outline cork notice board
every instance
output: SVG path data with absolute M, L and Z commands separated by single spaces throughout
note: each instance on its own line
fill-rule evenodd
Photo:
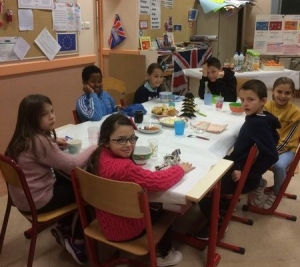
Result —
M 0 29 L 0 37 L 21 37 L 25 39 L 29 44 L 30 48 L 25 58 L 30 59 L 30 58 L 45 57 L 44 54 L 34 42 L 34 41 L 43 29 L 46 28 L 56 40 L 56 32 L 53 31 L 52 18 L 52 10 L 47 10 L 33 9 L 33 19 L 34 31 L 19 31 L 18 18 L 18 0 L 11 0 L 6 2 L 3 12 L 0 16 L 4 24 Z M 7 23 L 5 19 L 5 13 L 8 8 L 12 8 L 13 12 L 13 18 L 12 22 Z
M 150 15 L 143 15 L 145 14 L 139 16 L 140 21 L 147 20 L 148 22 L 148 29 L 142 29 L 144 36 L 150 36 L 152 40 L 157 37 L 162 37 L 166 31 L 165 32 L 164 24 L 171 16 L 172 18 L 173 30 L 174 40 L 176 43 L 181 42 L 185 42 L 189 41 L 191 36 L 194 34 L 195 28 L 195 22 L 192 23 L 188 21 L 188 11 L 193 8 L 195 4 L 195 0 L 173 0 L 173 9 L 169 8 L 161 7 L 161 29 L 150 29 L 151 23 L 150 19 Z M 181 31 L 174 31 L 174 25 L 181 25 Z

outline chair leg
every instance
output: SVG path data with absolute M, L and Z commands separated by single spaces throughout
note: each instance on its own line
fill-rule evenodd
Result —
M 85 235 L 85 239 L 86 247 L 88 254 L 89 257 L 91 262 L 91 266 L 94 267 L 98 266 L 98 256 L 96 249 L 97 251 L 96 241 L 95 241 L 91 238 Z
M 41 232 L 46 229 L 54 223 L 52 222 L 48 222 L 50 223 L 37 223 L 37 234 Z M 25 231 L 24 230 L 24 235 L 26 239 L 30 239 L 32 236 L 33 232 L 33 228 L 32 227 L 30 228 Z
M 245 224 L 250 225 L 252 226 L 254 223 L 255 222 L 251 219 L 249 219 L 247 218 L 234 215 L 232 215 L 231 220 L 238 222 L 240 222 Z
M 0 236 L 0 254 L 1 254 L 3 246 L 5 234 L 6 232 L 8 221 L 9 218 L 12 205 L 12 202 L 9 196 L 8 197 L 7 204 L 5 213 L 3 222 Z
M 296 200 L 297 199 L 297 195 L 288 193 L 287 194 L 285 191 L 284 196 L 290 199 Z
M 297 219 L 297 217 L 293 215 L 277 212 L 276 210 L 279 205 L 280 201 L 281 201 L 284 194 L 282 192 L 277 195 L 275 200 L 273 204 L 269 209 L 265 209 L 251 205 L 249 199 L 247 205 L 243 205 L 242 209 L 244 210 L 242 211 L 250 211 L 258 214 L 267 215 L 276 215 L 276 216 L 284 218 L 291 221 L 296 221 Z
M 217 244 L 217 246 L 222 248 L 227 249 L 240 254 L 244 255 L 245 253 L 245 248 L 237 246 L 223 242 L 219 241 Z
M 35 250 L 37 237 L 38 231 L 38 224 L 36 220 L 32 222 L 32 234 L 30 244 L 29 252 L 28 256 L 27 267 L 32 267 L 34 259 Z

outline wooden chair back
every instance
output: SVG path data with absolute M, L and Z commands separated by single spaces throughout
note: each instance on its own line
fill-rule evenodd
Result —
M 89 173 L 77 167 L 72 173 L 72 180 L 80 217 L 82 225 L 84 229 L 85 236 L 88 254 L 93 266 L 98 266 L 97 250 L 94 246 L 94 240 L 104 243 L 115 248 L 120 249 L 135 255 L 150 255 L 151 266 L 156 266 L 156 259 L 155 244 L 157 244 L 166 230 L 175 218 L 174 215 L 168 214 L 162 217 L 152 226 L 151 221 L 147 191 L 136 183 L 119 181 L 103 178 Z M 84 207 L 85 203 L 97 208 L 115 215 L 130 218 L 144 218 L 146 228 L 146 232 L 145 236 L 126 242 L 113 242 L 106 239 L 103 234 L 97 220 L 95 220 L 91 223 L 88 222 Z M 113 262 L 133 264 L 135 266 L 146 266 L 146 265 L 131 259 L 117 258 Z M 108 263 L 100 266 L 112 266 Z
M 30 212 L 26 213 L 21 213 L 25 218 L 31 222 L 32 228 L 31 228 L 24 232 L 25 237 L 31 239 L 30 246 L 27 263 L 27 267 L 31 267 L 33 263 L 37 236 L 37 234 L 47 228 L 52 224 L 56 222 L 61 218 L 69 215 L 77 210 L 76 204 L 74 203 L 50 212 L 38 215 L 30 191 L 26 178 L 20 166 L 14 161 L 8 157 L 0 154 L 0 169 L 7 186 L 8 196 L 7 204 L 3 221 L 0 237 L 0 253 L 1 253 L 4 241 L 4 239 L 8 223 L 11 207 L 14 206 L 9 191 L 9 186 L 17 187 L 22 189 L 24 193 L 26 199 L 23 201 L 27 201 L 30 208 Z
M 237 77 L 236 80 L 237 78 L 237 85 L 236 89 L 237 91 L 237 97 L 239 97 L 239 92 L 241 88 L 242 85 L 246 82 L 250 80 L 251 79 L 245 78 L 241 78 Z
M 103 89 L 111 95 L 117 104 L 120 101 L 121 106 L 124 107 L 125 105 L 124 95 L 126 94 L 126 87 L 124 82 L 120 80 L 113 77 L 104 77 L 102 81 L 103 87 Z

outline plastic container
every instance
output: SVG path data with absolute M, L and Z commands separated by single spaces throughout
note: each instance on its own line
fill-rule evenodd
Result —
M 238 71 L 239 69 L 239 57 L 238 52 L 235 52 L 234 57 L 233 55 L 234 66 L 234 70 Z
M 239 70 L 243 70 L 244 68 L 244 62 L 245 58 L 243 53 L 241 52 L 238 58 L 238 60 Z

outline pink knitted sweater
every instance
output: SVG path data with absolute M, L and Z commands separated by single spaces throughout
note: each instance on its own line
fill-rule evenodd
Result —
M 35 204 L 37 209 L 41 208 L 49 202 L 53 194 L 53 186 L 55 182 L 55 178 L 53 172 L 53 168 L 61 170 L 68 174 L 77 166 L 81 167 L 85 166 L 89 157 L 97 146 L 92 146 L 80 153 L 75 155 L 68 154 L 60 150 L 58 146 L 53 140 L 51 144 L 43 135 L 37 135 L 35 138 L 38 158 L 35 157 L 30 146 L 28 151 L 21 152 L 19 156 L 18 163 L 24 173 Z M 22 189 L 10 186 L 9 189 L 13 202 L 17 208 L 23 211 L 30 211 Z
M 144 188 L 151 192 L 164 191 L 176 184 L 184 175 L 184 170 L 179 166 L 173 166 L 165 170 L 154 171 L 147 170 L 136 164 L 130 159 L 120 158 L 115 155 L 107 148 L 103 148 L 100 155 L 99 162 L 100 170 L 98 175 L 105 178 L 116 180 L 134 182 L 139 184 Z M 130 219 L 114 215 L 100 210 L 96 210 L 96 216 L 106 238 L 112 241 L 122 241 L 131 239 L 139 235 L 145 228 L 143 221 L 139 219 Z

